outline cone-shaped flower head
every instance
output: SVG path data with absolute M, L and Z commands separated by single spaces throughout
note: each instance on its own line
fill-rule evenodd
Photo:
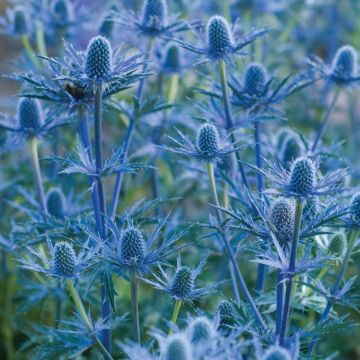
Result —
M 332 73 L 336 78 L 346 80 L 357 76 L 358 69 L 357 58 L 357 54 L 355 50 L 352 46 L 346 45 L 338 49 L 333 61 L 332 66 Z
M 54 269 L 59 276 L 71 276 L 74 274 L 76 265 L 76 255 L 72 245 L 67 242 L 59 242 L 54 246 L 53 259 L 53 265 Z
M 264 94 L 268 76 L 267 72 L 264 66 L 260 64 L 256 63 L 251 63 L 247 68 L 245 74 L 244 85 L 244 89 L 245 93 L 251 96 L 260 97 Z
M 219 150 L 219 146 L 220 141 L 219 137 L 219 133 L 216 127 L 212 124 L 206 123 L 201 126 L 198 133 L 197 138 L 197 145 L 199 149 L 204 155 L 210 159 L 215 158 Z
M 291 190 L 296 193 L 302 196 L 306 196 L 310 195 L 313 191 L 316 184 L 316 166 L 314 162 L 309 158 L 301 157 L 296 159 L 293 163 L 291 167 L 290 174 L 290 182 Z
M 145 0 L 144 2 L 143 13 L 143 21 L 142 21 L 144 26 L 151 26 L 155 25 L 159 26 L 164 24 L 167 16 L 167 5 L 165 0 Z
M 218 329 L 226 334 L 230 332 L 232 327 L 236 326 L 236 319 L 235 310 L 233 304 L 229 301 L 222 301 L 218 304 L 217 311 L 217 315 L 219 320 L 219 324 Z
M 279 199 L 275 200 L 270 209 L 270 222 L 272 223 L 280 237 L 281 242 L 289 242 L 292 237 L 294 221 L 294 204 L 291 200 L 284 198 Z
M 171 293 L 178 298 L 187 298 L 192 292 L 194 288 L 194 279 L 192 269 L 187 266 L 183 266 L 178 269 L 177 270 L 174 275 L 171 286 Z
M 65 0 L 58 0 L 53 3 L 53 14 L 56 20 L 60 26 L 64 26 L 69 23 L 74 21 L 74 17 L 75 17 L 73 5 L 71 1 Z
M 35 132 L 41 127 L 43 122 L 42 115 L 42 111 L 40 103 L 38 100 L 30 98 L 23 98 L 19 100 L 18 109 L 18 113 L 19 125 L 22 131 L 26 131 Z
M 327 249 L 329 254 L 332 255 L 336 256 L 338 258 L 343 258 L 346 252 L 347 248 L 347 242 L 346 237 L 344 233 L 336 233 L 330 240 Z
M 64 219 L 66 211 L 66 201 L 64 196 L 61 190 L 57 189 L 51 189 L 47 195 L 47 207 L 49 214 L 59 219 Z
M 299 137 L 295 134 L 293 134 L 289 133 L 284 139 L 282 143 L 282 145 L 280 149 L 280 156 L 281 160 L 285 166 L 288 166 L 293 160 L 302 156 L 304 152 L 304 147 Z
M 196 317 L 189 325 L 189 330 L 190 338 L 192 343 L 195 344 L 203 343 L 211 339 L 214 335 L 214 330 L 212 325 L 210 321 L 205 317 Z
M 145 240 L 141 232 L 137 229 L 132 227 L 133 228 L 129 228 L 123 232 L 121 240 L 120 252 L 122 260 L 130 265 L 131 263 L 135 264 L 144 260 L 146 249 L 146 245 Z
M 98 79 L 105 78 L 109 75 L 111 71 L 112 51 L 111 45 L 109 41 L 105 37 L 101 36 L 96 36 L 90 40 L 86 53 L 86 57 L 85 72 L 88 78 L 93 79 Z
M 210 53 L 218 57 L 224 57 L 232 47 L 233 43 L 233 37 L 231 29 L 226 19 L 217 15 L 210 18 L 207 24 L 207 45 Z
M 181 48 L 175 45 L 171 45 L 167 47 L 163 63 L 163 69 L 165 72 L 172 73 L 178 73 L 181 71 L 182 65 L 182 53 Z
M 13 23 L 13 27 L 14 25 L 13 31 L 15 34 L 22 35 L 28 34 L 30 31 L 30 25 L 29 18 L 27 14 L 25 9 L 21 6 L 16 6 L 14 9 L 13 17 L 14 15 Z
M 350 214 L 353 222 L 358 226 L 360 226 L 360 193 L 357 193 L 352 199 L 350 207 Z
M 288 351 L 285 349 L 278 346 L 273 346 L 267 350 L 261 359 L 262 360 L 291 360 L 291 357 Z
M 191 346 L 187 338 L 181 335 L 173 335 L 168 339 L 164 350 L 164 355 L 160 358 L 163 360 L 192 360 L 191 347 Z

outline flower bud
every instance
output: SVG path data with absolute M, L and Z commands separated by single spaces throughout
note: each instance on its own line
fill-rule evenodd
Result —
M 229 334 L 229 333 L 236 324 L 236 319 L 235 310 L 233 304 L 229 301 L 221 301 L 218 305 L 217 310 L 217 314 L 219 321 L 219 323 L 218 330 L 226 335 Z
M 178 269 L 177 270 L 174 275 L 171 286 L 171 294 L 176 297 L 180 299 L 182 299 L 186 298 L 190 295 L 193 290 L 194 286 L 194 278 L 192 272 L 190 268 L 186 266 L 183 266 Z
M 148 27 L 150 26 L 159 25 L 163 25 L 165 22 L 167 15 L 167 5 L 165 0 L 145 0 L 143 10 L 143 22 L 142 20 L 143 25 Z
M 194 345 L 195 344 L 203 343 L 209 340 L 214 336 L 214 332 L 213 327 L 210 321 L 205 317 L 199 317 L 195 319 L 189 324 L 190 335 L 191 341 Z
M 75 20 L 75 16 L 74 9 L 72 2 L 67 0 L 58 0 L 53 3 L 53 8 L 52 8 L 55 21 L 57 22 L 60 27 L 63 27 L 72 22 Z
M 290 174 L 290 186 L 292 191 L 302 196 L 306 196 L 311 195 L 314 190 L 316 183 L 316 166 L 313 161 L 309 158 L 301 157 L 296 159 L 293 163 L 291 167 Z
M 299 137 L 295 134 L 293 134 L 289 133 L 284 139 L 282 143 L 282 145 L 280 149 L 280 158 L 283 164 L 287 167 L 290 165 L 293 160 L 298 158 L 302 156 L 304 152 L 304 147 Z
M 280 236 L 280 240 L 284 243 L 291 241 L 293 232 L 294 220 L 294 206 L 293 202 L 285 198 L 280 198 L 275 201 L 272 205 L 270 209 L 270 221 L 275 228 L 279 236 Z
M 347 242 L 346 237 L 344 233 L 336 233 L 330 240 L 327 249 L 329 254 L 341 259 L 342 258 L 343 258 L 346 252 L 347 248 Z
M 210 18 L 207 24 L 207 38 L 208 48 L 210 52 L 218 57 L 222 57 L 226 55 L 228 51 L 232 48 L 233 41 L 232 32 L 230 27 L 226 19 L 217 15 Z
M 74 250 L 72 244 L 65 242 L 59 242 L 54 246 L 53 259 L 53 263 L 54 269 L 59 276 L 65 277 L 74 275 L 76 264 L 76 255 Z
M 170 45 L 166 50 L 166 52 L 163 64 L 163 70 L 168 73 L 179 73 L 181 72 L 182 64 L 182 49 L 175 45 Z
M 346 80 L 353 77 L 357 76 L 358 69 L 357 58 L 357 54 L 355 50 L 352 46 L 346 45 L 338 49 L 334 58 L 332 65 L 332 74 L 337 78 L 341 80 Z
M 48 213 L 56 218 L 60 219 L 64 219 L 66 211 L 66 201 L 64 196 L 61 190 L 57 189 L 51 189 L 47 195 L 47 207 Z
M 191 347 L 188 341 L 184 336 L 178 335 L 172 335 L 167 341 L 167 343 L 164 350 L 164 355 L 161 359 L 168 360 L 192 360 L 191 349 Z
M 19 125 L 21 130 L 35 132 L 41 128 L 43 120 L 42 119 L 42 112 L 40 103 L 38 100 L 29 98 L 23 98 L 19 100 L 18 109 L 18 113 Z
M 25 9 L 21 6 L 17 6 L 14 8 L 13 19 L 13 27 L 14 25 L 13 32 L 16 34 L 21 35 L 25 35 L 29 33 L 30 31 L 30 21 Z
M 218 152 L 219 148 L 219 133 L 216 127 L 212 124 L 206 123 L 201 126 L 198 133 L 197 140 L 197 145 L 200 150 L 206 157 L 211 158 L 215 158 Z
M 278 346 L 273 346 L 267 350 L 261 359 L 262 360 L 291 360 L 291 357 L 288 351 L 285 349 Z
M 251 63 L 247 68 L 245 74 L 244 86 L 244 90 L 246 94 L 251 96 L 260 97 L 264 95 L 266 85 L 268 76 L 267 72 L 263 65 L 255 63 Z
M 121 240 L 121 244 L 120 248 L 121 256 L 122 261 L 129 264 L 134 264 L 139 263 L 143 261 L 145 256 L 146 246 L 145 240 L 142 234 L 138 229 L 134 228 L 129 228 L 123 232 Z
M 110 42 L 106 38 L 102 36 L 96 36 L 90 40 L 86 53 L 86 57 L 85 72 L 88 78 L 93 79 L 100 79 L 109 76 L 111 70 L 112 50 Z

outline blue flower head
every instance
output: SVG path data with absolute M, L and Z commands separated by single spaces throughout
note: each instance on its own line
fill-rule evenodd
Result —
M 223 300 L 225 301 L 222 301 L 218 304 L 216 312 L 216 316 L 218 320 L 218 331 L 224 335 L 228 335 L 237 324 L 236 315 L 235 309 L 233 304 L 229 301 L 227 300 Z
M 74 7 L 72 2 L 68 0 L 57 0 L 52 3 L 52 9 L 51 7 L 53 21 L 59 28 L 63 28 L 69 25 L 70 24 L 74 23 L 75 19 L 75 12 Z
M 296 158 L 291 167 L 290 174 L 290 187 L 294 193 L 296 193 L 305 197 L 311 195 L 316 185 L 316 175 L 317 167 L 313 160 L 306 157 Z
M 123 232 L 121 239 L 120 252 L 123 263 L 128 263 L 130 266 L 133 262 L 135 264 L 143 261 L 145 256 L 146 249 L 146 245 L 145 240 L 141 232 L 137 228 L 131 227 Z
M 267 72 L 265 68 L 262 64 L 254 63 L 250 63 L 245 72 L 244 87 L 244 91 L 250 96 L 259 97 L 263 96 L 266 89 L 266 85 L 268 80 L 268 76 Z
M 290 200 L 286 198 L 279 198 L 273 202 L 270 208 L 270 216 L 269 216 L 271 224 L 273 225 L 278 235 L 280 241 L 284 243 L 288 243 L 292 238 L 294 222 L 294 217 L 295 213 L 294 208 L 294 203 Z
M 65 242 L 58 242 L 55 246 L 53 253 L 53 259 L 52 257 L 54 271 L 62 277 L 71 277 L 74 275 L 76 266 L 76 255 L 74 250 L 72 244 Z
M 55 189 L 50 190 L 47 195 L 47 207 L 48 213 L 58 219 L 64 219 L 67 211 L 67 206 L 65 197 L 63 193 L 60 189 L 55 188 Z
M 173 44 L 170 44 L 166 49 L 163 62 L 162 65 L 162 70 L 164 73 L 168 73 L 173 74 L 180 73 L 183 67 L 183 57 L 182 50 L 180 47 Z
M 35 134 L 41 127 L 43 123 L 43 118 L 41 106 L 39 101 L 35 99 L 27 98 L 21 98 L 18 104 L 18 112 L 19 126 L 22 130 L 22 131 Z
M 187 338 L 181 334 L 175 334 L 168 338 L 165 343 L 164 348 L 161 352 L 161 359 L 166 360 L 190 360 L 193 358 L 192 355 L 191 345 Z
M 220 16 L 216 15 L 208 19 L 206 35 L 207 33 L 207 41 L 209 52 L 213 54 L 214 57 L 218 57 L 220 58 L 226 56 L 227 53 L 231 51 L 234 42 L 233 37 L 232 31 L 226 19 Z
M 197 145 L 202 154 L 207 158 L 212 159 L 216 158 L 219 151 L 220 146 L 220 142 L 219 133 L 216 127 L 212 124 L 206 123 L 201 126 L 198 132 L 197 137 Z
M 88 45 L 86 55 L 85 74 L 91 79 L 101 79 L 109 77 L 110 73 L 112 69 L 112 49 L 109 41 L 105 37 L 101 36 L 96 37 L 92 38 Z
M 345 234 L 341 232 L 334 234 L 331 238 L 328 244 L 327 249 L 328 254 L 331 255 L 335 256 L 337 258 L 342 259 L 344 256 L 346 252 L 347 248 L 347 242 Z
M 167 17 L 167 5 L 165 0 L 145 0 L 143 6 L 142 24 L 145 27 L 156 32 L 156 30 L 164 25 L 166 21 Z
M 357 53 L 353 47 L 348 45 L 340 47 L 337 51 L 332 63 L 332 71 L 331 69 L 332 77 L 337 80 L 344 83 L 348 80 L 357 76 L 358 70 L 358 58 Z
M 280 151 L 280 159 L 285 167 L 289 167 L 292 162 L 297 158 L 302 157 L 305 152 L 304 146 L 303 143 L 300 138 L 296 133 L 288 132 L 281 144 Z
M 14 9 L 13 17 L 14 15 L 13 24 L 14 28 L 13 29 L 14 34 L 22 35 L 29 34 L 30 30 L 30 22 L 29 17 L 25 9 L 21 6 L 16 6 Z
M 292 359 L 289 352 L 284 348 L 277 346 L 273 346 L 267 350 L 261 358 L 261 360 L 290 360 Z
M 192 343 L 197 345 L 200 344 L 205 343 L 212 340 L 215 336 L 216 332 L 212 323 L 206 317 L 202 316 L 194 319 L 190 322 L 188 326 L 187 331 L 189 334 Z
M 192 292 L 194 288 L 194 281 L 193 272 L 191 268 L 187 266 L 183 266 L 179 268 L 178 268 L 175 273 L 173 277 L 171 287 L 171 291 L 174 296 L 178 298 L 185 298 L 189 296 Z

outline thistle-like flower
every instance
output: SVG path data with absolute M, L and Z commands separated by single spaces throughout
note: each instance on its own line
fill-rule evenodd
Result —
M 195 300 L 215 292 L 218 284 L 207 287 L 199 287 L 197 283 L 197 278 L 201 273 L 206 263 L 206 259 L 203 259 L 198 266 L 194 269 L 187 266 L 182 266 L 180 256 L 177 258 L 177 264 L 175 273 L 172 276 L 161 267 L 159 267 L 160 273 L 159 275 L 154 275 L 154 280 L 145 279 L 145 281 L 155 287 L 155 288 L 166 292 L 176 300 L 191 303 Z
M 322 177 L 318 172 L 319 163 L 318 162 L 306 157 L 301 157 L 294 160 L 288 170 L 269 161 L 265 161 L 269 167 L 265 170 L 254 168 L 259 172 L 270 179 L 273 183 L 273 188 L 275 188 L 277 193 L 281 193 L 284 197 L 292 197 L 305 199 L 317 196 L 327 195 L 344 190 L 342 181 L 348 172 L 346 169 L 340 169 L 329 173 Z
M 29 13 L 25 7 L 21 5 L 18 5 L 13 8 L 6 8 L 6 16 L 0 19 L 0 32 L 10 35 L 14 36 L 19 37 L 26 35 L 31 35 L 32 29 L 32 22 L 31 24 Z
M 47 195 L 47 209 L 49 214 L 54 217 L 58 219 L 64 219 L 67 211 L 67 208 L 66 199 L 63 193 L 60 189 L 55 188 L 51 190 L 50 190 Z
M 230 26 L 226 19 L 220 16 L 216 15 L 208 20 L 205 33 L 195 31 L 202 43 L 201 47 L 194 46 L 181 40 L 175 40 L 178 44 L 188 50 L 205 57 L 209 61 L 216 61 L 222 59 L 228 62 L 232 62 L 232 57 L 235 55 L 245 55 L 242 51 L 244 47 L 245 47 L 257 39 L 265 35 L 269 30 L 261 28 L 257 29 L 253 29 L 249 32 L 241 36 L 236 26 Z
M 292 358 L 289 352 L 285 349 L 281 347 L 277 346 L 273 346 L 267 350 L 261 358 L 261 360 L 291 360 Z
M 142 12 L 138 14 L 131 11 L 123 11 L 114 15 L 114 21 L 119 23 L 124 28 L 144 36 L 153 38 L 156 37 L 168 37 L 177 32 L 183 31 L 188 29 L 188 25 L 179 19 L 179 15 L 174 15 L 168 14 L 167 4 L 166 0 L 144 0 Z
M 296 133 L 290 132 L 284 138 L 280 147 L 280 155 L 279 157 L 283 165 L 288 168 L 291 163 L 292 163 L 294 159 L 298 158 L 304 155 L 305 151 L 304 145 L 302 141 Z
M 306 197 L 313 193 L 316 186 L 316 178 L 317 166 L 315 162 L 309 158 L 303 157 L 296 159 L 292 164 L 290 171 L 290 181 L 289 185 L 292 191 L 302 196 Z
M 358 58 L 356 50 L 350 45 L 346 45 L 339 48 L 336 53 L 331 64 L 329 65 L 325 64 L 321 59 L 315 56 L 311 57 L 308 62 L 310 66 L 315 70 L 315 74 L 318 78 L 326 80 L 330 84 L 332 83 L 338 86 L 345 87 L 353 87 L 358 86 L 360 81 L 360 77 L 358 73 Z
M 193 359 L 191 345 L 186 336 L 184 336 L 181 334 L 175 334 L 167 339 L 161 352 L 161 359 L 166 360 L 189 360 Z
M 161 146 L 166 150 L 185 156 L 193 158 L 201 162 L 214 162 L 221 159 L 227 155 L 232 153 L 238 149 L 228 142 L 227 138 L 221 139 L 218 129 L 213 125 L 209 123 L 204 123 L 198 131 L 196 145 L 191 141 L 188 136 L 184 135 L 181 131 L 177 130 L 180 139 L 178 140 L 172 137 L 168 137 L 175 143 L 175 147 L 167 146 Z
M 218 304 L 216 312 L 216 316 L 218 321 L 218 331 L 222 334 L 226 336 L 236 327 L 237 323 L 236 314 L 234 306 L 230 301 L 226 300 L 222 301 Z
M 165 262 L 167 257 L 180 249 L 185 245 L 175 245 L 175 243 L 187 233 L 188 229 L 175 233 L 171 236 L 155 247 L 155 243 L 164 227 L 168 218 L 166 216 L 157 226 L 151 234 L 145 239 L 144 233 L 134 226 L 130 219 L 128 219 L 128 226 L 120 230 L 114 222 L 109 221 L 109 227 L 113 236 L 106 244 L 94 234 L 89 235 L 103 247 L 103 252 L 102 259 L 106 261 L 122 272 L 127 272 L 134 269 L 138 275 L 146 276 L 154 266 L 157 266 Z
M 74 25 L 75 21 L 75 12 L 74 5 L 72 1 L 66 0 L 56 0 L 52 2 L 50 14 L 53 25 L 61 29 Z
M 267 72 L 265 68 L 262 64 L 255 63 L 251 63 L 247 68 L 245 72 L 244 86 L 244 90 L 249 96 L 258 98 L 263 96 L 266 90 L 266 85 L 268 80 L 268 76 Z
M 10 132 L 20 138 L 39 137 L 45 136 L 50 131 L 61 126 L 68 124 L 69 120 L 57 116 L 49 113 L 49 111 L 42 109 L 40 102 L 38 100 L 29 98 L 22 98 L 18 101 L 17 112 L 15 117 L 9 115 L 1 114 L 0 115 L 3 118 L 0 122 L 0 128 Z
M 120 53 L 120 49 L 113 50 L 109 40 L 102 36 L 96 36 L 90 40 L 86 52 L 75 50 L 72 45 L 65 43 L 65 49 L 66 55 L 64 59 L 52 58 L 46 58 L 59 73 L 56 79 L 72 86 L 81 91 L 82 97 L 86 95 L 92 96 L 94 85 L 96 83 L 102 83 L 104 87 L 103 91 L 113 94 L 126 89 L 134 82 L 146 76 L 142 71 L 142 67 L 145 62 L 143 54 L 136 54 L 127 58 L 123 57 Z M 71 95 L 76 98 L 76 93 L 72 92 Z
M 89 248 L 89 241 L 82 245 L 80 251 L 77 256 L 72 244 L 65 241 L 57 242 L 54 246 L 48 238 L 47 243 L 50 255 L 50 258 L 47 258 L 42 251 L 28 247 L 27 249 L 34 258 L 30 257 L 25 259 L 20 259 L 21 266 L 28 270 L 43 273 L 49 276 L 58 278 L 61 280 L 72 278 L 76 278 L 87 269 L 94 264 L 95 256 L 98 251 L 97 247 Z
M 162 57 L 161 70 L 163 73 L 170 74 L 177 74 L 182 72 L 185 67 L 184 64 L 183 53 L 182 49 L 178 46 L 173 44 L 169 44 L 165 49 L 164 53 Z
M 339 232 L 332 236 L 328 244 L 327 249 L 327 250 L 329 254 L 334 256 L 339 259 L 343 258 L 346 252 L 347 248 L 347 240 L 345 234 L 341 232 Z
M 188 326 L 186 331 L 188 332 L 192 343 L 196 345 L 200 345 L 206 343 L 214 338 L 216 334 L 216 332 L 213 325 L 208 318 L 202 316 L 194 319 L 190 322 Z
M 285 198 L 281 198 L 274 201 L 270 208 L 270 212 L 269 216 L 271 224 L 273 225 L 278 235 L 279 239 L 284 243 L 288 243 L 292 239 L 292 235 L 293 231 L 295 210 L 294 209 L 294 204 L 292 201 Z

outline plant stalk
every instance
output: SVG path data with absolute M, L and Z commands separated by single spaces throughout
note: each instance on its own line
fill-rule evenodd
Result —
M 297 199 L 295 209 L 295 216 L 293 236 L 291 248 L 290 253 L 290 257 L 288 271 L 286 275 L 287 279 L 283 310 L 279 338 L 279 342 L 280 346 L 284 346 L 285 342 L 286 332 L 288 322 L 288 318 L 290 313 L 291 301 L 291 297 L 293 281 L 293 273 L 295 269 L 296 265 L 297 250 L 298 250 L 300 234 L 302 217 L 303 209 L 303 202 L 301 199 Z
M 227 82 L 227 77 L 226 64 L 224 60 L 219 60 L 219 71 L 222 93 L 223 99 L 227 130 L 230 132 L 233 128 L 233 122 L 232 118 L 230 101 L 229 96 Z M 249 186 L 245 171 L 242 165 L 240 155 L 238 150 L 235 153 L 241 177 L 245 187 L 249 189 Z M 234 133 L 231 133 L 230 138 L 231 143 L 235 146 L 237 142 Z
M 180 300 L 176 300 L 172 316 L 171 323 L 174 325 L 176 325 L 176 323 L 178 316 L 182 303 L 182 301 Z M 173 333 L 174 329 L 171 327 L 170 327 L 168 332 L 168 336 L 171 336 Z
M 76 308 L 84 324 L 91 333 L 95 340 L 97 346 L 107 360 L 113 360 L 112 356 L 110 354 L 99 339 L 94 331 L 93 325 L 92 325 L 91 321 L 88 316 L 83 303 L 78 293 L 75 288 L 72 280 L 67 280 L 67 287 L 70 294 L 74 302 Z
M 224 242 L 229 258 L 232 263 L 237 277 L 239 282 L 240 288 L 243 292 L 254 314 L 256 320 L 264 331 L 266 330 L 266 324 L 263 319 L 248 289 L 244 279 L 237 263 L 235 255 L 228 238 L 226 233 L 221 230 L 220 234 Z M 214 203 L 217 206 L 216 211 L 216 215 L 219 225 L 222 223 L 222 216 L 220 210 L 217 208 L 220 206 L 216 187 L 216 183 L 214 173 L 214 168 L 213 163 L 207 163 L 207 166 L 209 181 Z
M 21 40 L 27 56 L 36 68 L 41 68 L 39 60 L 34 53 L 33 49 L 30 42 L 28 35 L 27 36 L 26 34 L 21 36 Z
M 139 320 L 138 299 L 137 277 L 135 269 L 131 269 L 130 279 L 131 283 L 131 297 L 132 317 L 133 331 L 134 341 L 135 341 L 140 344 L 140 331 Z
M 277 270 L 277 279 L 276 292 L 277 290 L 276 299 L 276 336 L 278 337 L 280 333 L 281 323 L 282 319 L 283 303 L 283 288 L 284 290 L 283 281 L 283 275 L 281 270 Z
M 331 113 L 332 113 L 335 106 L 337 102 L 340 92 L 340 88 L 338 87 L 330 104 L 325 114 L 319 129 L 318 130 L 314 143 L 311 149 L 311 152 L 314 153 L 317 148 L 319 143 L 323 136 L 329 121 Z
M 38 51 L 41 56 L 46 57 L 48 56 L 46 48 L 44 33 L 43 25 L 41 21 L 37 20 L 35 24 L 36 30 L 36 39 L 37 47 Z
M 37 189 L 39 198 L 39 202 L 41 211 L 44 215 L 48 214 L 46 202 L 46 198 L 42 180 L 41 170 L 39 162 L 38 145 L 38 141 L 36 137 L 31 137 L 28 142 L 30 151 L 32 164 L 34 172 L 34 176 Z

